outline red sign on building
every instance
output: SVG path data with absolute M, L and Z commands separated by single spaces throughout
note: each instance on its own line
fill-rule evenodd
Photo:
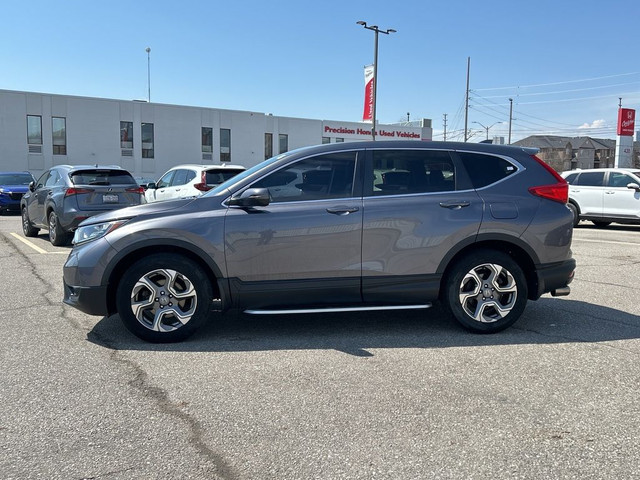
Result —
M 617 135 L 624 136 L 633 136 L 634 132 L 635 118 L 635 110 L 631 109 L 620 108 L 619 111 L 618 116 Z

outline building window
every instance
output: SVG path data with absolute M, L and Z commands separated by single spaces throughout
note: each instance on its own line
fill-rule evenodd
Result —
M 273 155 L 273 134 L 271 133 L 265 133 L 265 159 L 271 158 Z
M 202 127 L 202 153 L 213 153 L 213 129 L 210 127 Z
M 337 143 L 342 143 L 344 142 L 344 138 L 336 138 L 335 141 Z
M 330 142 L 330 137 L 322 137 L 322 144 L 329 144 Z
M 154 123 L 142 123 L 141 126 L 142 153 L 142 158 L 154 158 Z
M 67 155 L 66 136 L 66 118 L 62 117 L 52 117 L 52 129 L 53 151 L 53 155 Z
M 42 131 L 41 116 L 27 115 L 27 139 L 29 145 L 42 145 Z
M 288 135 L 286 134 L 279 134 L 279 152 L 280 154 L 284 153 L 288 151 Z
M 231 162 L 231 133 L 230 129 L 220 129 L 220 162 Z
M 133 122 L 128 122 L 120 121 L 120 141 L 122 149 L 128 149 L 133 148 Z

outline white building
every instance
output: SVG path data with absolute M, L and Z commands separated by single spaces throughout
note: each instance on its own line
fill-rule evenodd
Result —
M 89 164 L 120 165 L 136 176 L 156 178 L 176 164 L 229 162 L 249 167 L 274 155 L 303 146 L 325 143 L 371 140 L 371 124 L 363 123 L 280 117 L 264 113 L 150 103 L 143 102 L 0 90 L 0 170 L 29 170 L 36 176 L 49 167 L 60 164 Z M 431 120 L 424 120 L 420 126 L 378 125 L 377 139 L 432 140 Z

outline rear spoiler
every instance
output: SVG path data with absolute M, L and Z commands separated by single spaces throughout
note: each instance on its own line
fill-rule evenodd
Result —
M 540 150 L 539 148 L 535 147 L 522 147 L 522 150 L 526 153 L 530 155 L 534 155 L 538 153 Z

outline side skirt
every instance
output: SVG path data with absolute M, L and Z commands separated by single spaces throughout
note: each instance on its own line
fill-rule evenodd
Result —
M 401 310 L 420 309 L 426 309 L 432 307 L 431 303 L 418 305 L 375 306 L 347 307 L 314 308 L 302 309 L 255 310 L 253 309 L 245 310 L 244 313 L 256 315 L 269 315 L 292 314 L 323 313 L 346 312 L 369 311 Z

